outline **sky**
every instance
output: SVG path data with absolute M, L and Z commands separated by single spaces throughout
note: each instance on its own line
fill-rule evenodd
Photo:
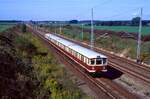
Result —
M 80 20 L 90 20 L 91 18 L 91 10 L 93 7 L 94 11 L 94 20 L 130 20 L 134 17 L 139 16 L 141 6 L 143 9 L 143 19 L 148 20 L 150 20 L 150 13 L 149 9 L 150 9 L 149 3 L 150 5 L 150 0 L 0 0 L 0 20 L 36 20 L 40 21 L 45 20 L 53 20 L 66 21 L 75 19 Z

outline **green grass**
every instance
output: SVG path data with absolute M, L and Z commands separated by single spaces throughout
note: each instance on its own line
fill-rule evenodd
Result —
M 9 28 L 13 26 L 13 24 L 0 24 L 0 32 L 4 31 Z
M 123 39 L 116 36 L 112 36 L 110 37 L 97 39 L 96 42 L 97 46 L 99 46 L 100 47 L 108 50 L 111 51 L 122 54 L 127 57 L 136 58 L 136 53 L 137 43 L 136 41 L 132 39 L 128 39 L 127 41 L 127 39 Z M 149 46 L 150 42 L 142 42 L 141 47 L 141 56 L 142 60 L 149 61 L 150 59 L 148 59 L 150 52 L 149 54 L 150 48 Z
M 0 22 L 0 32 L 2 32 L 9 28 L 10 28 L 18 23 L 14 22 Z
M 137 33 L 138 31 L 138 27 L 136 26 L 94 26 L 95 29 L 102 30 L 110 30 L 118 32 L 120 31 L 129 32 L 133 32 Z M 150 35 L 150 27 L 142 27 L 142 35 Z M 90 29 L 92 27 L 88 26 L 84 26 L 84 28 Z M 80 25 L 80 27 L 81 27 L 81 26 Z

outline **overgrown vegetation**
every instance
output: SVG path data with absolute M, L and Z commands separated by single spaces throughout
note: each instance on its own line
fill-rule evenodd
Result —
M 26 38 L 29 40 L 36 46 L 37 50 L 37 55 L 35 55 L 32 59 L 33 66 L 35 75 L 38 81 L 39 80 L 41 82 L 41 86 L 39 86 L 39 89 L 43 89 L 42 94 L 40 91 L 37 95 L 41 94 L 42 96 L 44 92 L 43 91 L 49 92 L 52 99 L 77 99 L 82 98 L 81 92 L 76 88 L 72 85 L 74 84 L 68 84 L 72 82 L 68 79 L 66 72 L 62 66 L 58 63 L 56 59 L 48 49 L 36 38 L 30 34 L 26 34 L 25 37 Z M 69 85 L 71 86 L 68 86 Z
M 25 33 L 26 31 L 26 25 L 24 24 L 22 24 L 22 32 Z
M 38 38 L 34 36 L 30 33 L 20 33 L 20 35 L 15 36 L 17 35 L 15 34 L 22 30 L 17 31 L 13 30 L 15 31 L 6 31 L 9 33 L 2 33 L 0 37 L 1 42 L 0 43 L 0 57 L 1 61 L 0 62 L 1 67 L 0 68 L 0 97 L 3 98 L 8 99 L 12 98 L 17 99 L 35 99 L 33 98 L 40 99 L 79 99 L 83 98 L 85 99 L 89 98 L 80 91 L 72 82 L 69 78 L 69 75 L 64 68 L 56 59 L 54 56 Z M 11 36 L 7 35 L 11 33 Z M 13 38 L 9 38 L 12 36 L 13 34 Z

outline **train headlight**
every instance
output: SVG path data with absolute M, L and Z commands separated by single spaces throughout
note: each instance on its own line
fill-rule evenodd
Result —
M 92 66 L 92 70 L 94 70 L 94 66 Z

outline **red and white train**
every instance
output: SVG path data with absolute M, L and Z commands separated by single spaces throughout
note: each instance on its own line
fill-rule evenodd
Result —
M 59 49 L 70 57 L 79 64 L 87 71 L 91 73 L 104 72 L 108 71 L 107 70 L 107 57 L 90 49 L 85 48 L 79 45 L 64 39 L 55 35 L 51 34 L 45 34 L 45 38 L 49 40 L 55 47 Z

